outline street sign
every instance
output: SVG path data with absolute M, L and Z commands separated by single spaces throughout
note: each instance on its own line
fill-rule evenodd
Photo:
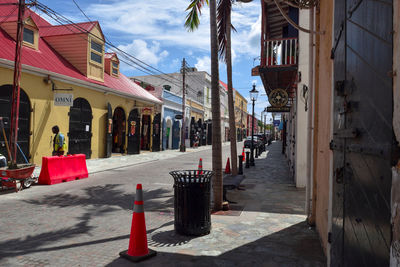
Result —
M 274 120 L 273 123 L 274 126 L 277 127 L 280 125 L 280 120 Z
M 181 114 L 177 114 L 176 116 L 175 114 L 175 119 L 179 119 L 177 120 L 182 119 L 182 115 Z

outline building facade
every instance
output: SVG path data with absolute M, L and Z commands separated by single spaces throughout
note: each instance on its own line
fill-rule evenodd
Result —
M 19 134 L 18 143 L 25 157 L 32 163 L 40 164 L 43 156 L 50 156 L 52 152 L 52 126 L 57 125 L 65 136 L 69 154 L 83 153 L 88 158 L 108 157 L 115 153 L 140 153 L 135 148 L 140 144 L 135 138 L 141 123 L 140 118 L 133 123 L 137 127 L 128 127 L 131 123 L 130 116 L 132 112 L 138 117 L 146 111 L 150 119 L 149 128 L 153 128 L 154 119 L 161 111 L 162 102 L 132 82 L 119 71 L 119 60 L 115 54 L 107 54 L 104 50 L 104 37 L 98 22 L 81 23 L 78 27 L 67 25 L 54 26 L 27 8 L 24 19 L 25 25 L 22 53 L 21 96 Z M 1 12 L 5 19 L 0 26 L 0 43 L 2 48 L 0 52 L 0 116 L 4 118 L 7 135 L 9 130 L 15 49 L 16 44 L 17 12 L 14 5 L 2 5 Z M 149 149 L 156 150 L 157 143 L 153 137 L 149 139 Z M 0 153 L 7 155 L 4 140 L 1 140 Z M 17 160 L 23 163 L 22 153 Z

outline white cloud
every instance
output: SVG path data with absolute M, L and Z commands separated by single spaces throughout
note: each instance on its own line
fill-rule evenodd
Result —
M 200 58 L 197 58 L 197 64 L 196 62 L 195 66 L 199 71 L 206 71 L 207 73 L 211 73 L 211 60 L 209 56 L 204 56 Z
M 148 42 L 138 39 L 137 40 L 133 40 L 132 43 L 125 45 L 121 45 L 117 47 L 129 54 L 133 55 L 137 58 L 149 64 L 153 65 L 157 65 L 159 61 L 165 58 L 169 55 L 168 51 L 165 50 L 161 51 L 160 47 L 160 43 L 155 41 L 151 42 L 149 46 L 147 43 Z

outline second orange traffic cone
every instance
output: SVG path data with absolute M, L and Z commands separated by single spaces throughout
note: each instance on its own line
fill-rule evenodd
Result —
M 229 157 L 228 157 L 225 170 L 225 174 L 230 174 L 231 173 L 230 166 L 230 162 Z
M 156 255 L 156 251 L 154 251 L 148 248 L 147 239 L 145 220 L 144 210 L 143 203 L 143 197 L 142 186 L 141 184 L 137 184 L 134 206 L 130 237 L 128 250 L 120 252 L 119 255 L 129 260 L 134 262 L 138 262 L 144 260 L 148 258 Z
M 203 173 L 202 158 L 199 159 L 198 170 L 198 175 L 203 174 Z

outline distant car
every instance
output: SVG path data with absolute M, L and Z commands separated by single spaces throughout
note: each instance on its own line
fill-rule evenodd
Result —
M 262 145 L 262 141 L 256 136 L 254 136 L 253 143 L 253 148 L 260 147 Z M 250 136 L 248 136 L 244 142 L 244 147 L 247 148 L 251 148 L 251 143 L 252 137 Z

